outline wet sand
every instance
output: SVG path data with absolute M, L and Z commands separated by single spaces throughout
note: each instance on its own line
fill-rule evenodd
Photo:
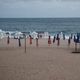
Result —
M 74 52 L 74 44 L 72 41 L 71 46 L 68 46 L 67 41 L 61 41 L 61 42 L 60 46 L 57 46 L 56 43 L 51 45 L 52 46 L 48 46 L 47 41 L 46 39 L 40 39 L 39 42 L 39 47 L 36 47 L 35 42 L 35 40 L 33 40 L 33 44 L 31 45 L 29 45 L 29 41 L 27 38 L 27 46 L 26 50 L 27 50 L 25 54 L 24 47 L 24 40 L 21 40 L 22 44 L 22 47 L 19 48 L 18 45 L 18 40 L 13 40 L 13 39 L 11 40 L 9 45 L 7 45 L 6 40 L 7 39 L 2 39 L 4 40 L 0 40 L 0 80 L 80 80 L 80 54 L 78 53 L 72 53 L 73 50 Z

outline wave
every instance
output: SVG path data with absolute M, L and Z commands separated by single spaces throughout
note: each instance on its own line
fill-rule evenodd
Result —
M 11 38 L 20 38 L 18 37 L 24 38 L 24 34 L 27 36 L 25 37 L 29 37 L 30 34 L 34 40 L 35 38 L 39 37 L 40 38 L 48 38 L 50 35 L 52 39 L 53 37 L 54 39 L 54 35 L 56 38 L 57 34 L 59 34 L 60 39 L 63 39 L 65 35 L 65 39 L 69 39 L 69 37 L 72 37 L 73 38 L 75 34 L 76 36 L 76 33 L 67 33 L 69 32 L 66 33 L 62 31 L 63 32 L 50 32 L 52 33 L 40 31 L 27 32 L 13 31 L 4 31 L 0 29 L 0 39 L 4 38 L 8 36 Z

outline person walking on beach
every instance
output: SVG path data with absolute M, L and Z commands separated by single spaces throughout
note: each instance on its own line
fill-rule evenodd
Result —
M 19 36 L 18 40 L 19 44 L 19 47 L 21 47 L 21 41 Z
M 51 37 L 49 35 L 48 41 L 49 47 L 51 43 Z
M 38 48 L 38 38 L 36 38 L 36 45 Z
M 69 37 L 68 42 L 68 46 L 70 46 L 71 42 L 71 37 Z
M 10 37 L 8 35 L 7 40 L 7 44 L 11 43 L 10 42 Z
M 57 44 L 59 47 L 60 43 L 60 38 L 58 38 L 58 42 Z
M 56 37 L 57 42 L 57 46 L 61 45 L 60 44 L 60 41 L 59 34 L 57 34 L 57 39 Z

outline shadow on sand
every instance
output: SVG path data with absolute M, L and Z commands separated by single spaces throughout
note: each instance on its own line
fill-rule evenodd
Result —
M 80 54 L 80 51 L 74 51 L 71 53 L 76 54 Z

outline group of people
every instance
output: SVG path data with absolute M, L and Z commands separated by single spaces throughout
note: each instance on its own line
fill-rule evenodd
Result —
M 61 45 L 60 44 L 60 38 L 58 33 L 56 37 L 55 35 L 53 39 L 53 44 L 54 44 L 56 40 L 57 42 L 57 46 Z M 48 38 L 48 45 L 50 46 L 52 44 L 52 40 L 50 35 Z M 68 42 L 68 46 L 70 46 L 72 37 L 69 37 Z M 36 41 L 36 46 L 38 46 L 39 45 L 38 40 L 39 38 L 37 36 Z M 30 36 L 32 35 L 29 36 L 30 40 L 30 45 L 32 45 L 32 39 L 34 39 Z M 63 40 L 65 40 L 65 37 L 63 37 Z
M 33 37 L 32 39 L 31 35 L 29 35 L 29 41 L 30 45 L 32 45 L 32 41 Z M 38 46 L 38 36 L 36 39 L 36 46 Z
M 33 37 L 32 39 L 31 35 L 29 35 L 29 44 L 32 45 L 32 41 Z M 10 37 L 8 35 L 7 39 L 7 43 L 9 46 L 10 42 Z M 19 36 L 18 41 L 19 47 L 21 47 L 21 40 Z M 36 38 L 36 46 L 38 46 L 38 38 Z
M 7 44 L 11 43 L 10 42 L 10 38 L 8 34 L 7 40 Z M 21 40 L 19 36 L 18 40 L 19 44 L 19 47 L 21 47 Z
M 56 37 L 55 35 L 53 38 L 53 42 L 54 44 L 57 39 L 57 46 L 61 45 L 60 44 L 60 38 L 58 33 Z M 50 46 L 52 44 L 52 40 L 50 35 L 48 38 L 48 45 Z M 29 35 L 29 44 L 32 45 L 32 41 L 33 39 L 31 35 Z M 39 45 L 39 41 L 38 43 L 39 38 L 37 36 L 36 41 L 36 45 L 38 48 Z M 21 47 L 21 41 L 20 36 L 18 39 L 19 47 Z M 11 43 L 10 42 L 10 37 L 8 35 L 7 40 L 7 44 Z M 69 37 L 68 41 L 68 45 L 70 45 L 71 41 L 71 37 Z M 65 40 L 65 37 L 63 37 L 63 40 Z
M 53 42 L 54 44 L 55 42 L 55 40 L 57 40 L 57 44 L 59 47 L 60 43 L 60 40 L 59 35 L 58 33 L 56 38 L 54 35 Z M 51 43 L 51 37 L 49 35 L 48 41 L 49 47 Z
M 57 36 L 54 36 L 53 41 L 54 44 L 57 39 L 57 46 L 61 45 L 60 44 L 60 38 L 58 33 Z M 68 39 L 68 46 L 70 46 L 72 37 L 71 35 Z M 49 47 L 51 43 L 51 37 L 49 35 L 48 41 Z M 63 35 L 63 40 L 65 40 L 65 35 Z

